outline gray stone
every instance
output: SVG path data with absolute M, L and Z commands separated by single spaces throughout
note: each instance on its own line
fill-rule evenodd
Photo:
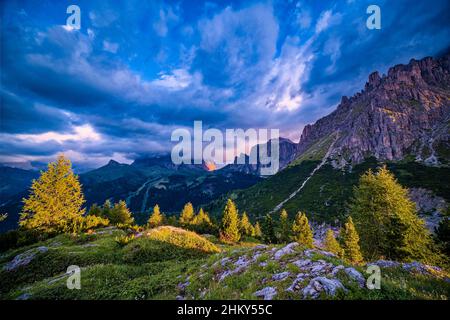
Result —
M 311 264 L 311 260 L 309 259 L 302 259 L 298 260 L 293 262 L 291 262 L 295 265 L 300 268 L 304 268 L 310 265 Z
M 372 265 L 376 265 L 380 267 L 387 268 L 399 267 L 401 265 L 399 262 L 386 260 L 380 260 L 367 264 L 368 266 Z
M 342 265 L 337 265 L 339 266 L 334 267 L 331 273 L 332 276 L 336 276 L 338 272 L 345 269 L 346 268 Z
M 299 245 L 297 242 L 293 242 L 276 251 L 274 255 L 274 259 L 277 260 L 281 259 L 284 256 L 288 254 L 291 254 L 295 252 L 294 249 L 296 247 Z
M 295 280 L 293 282 L 290 287 L 287 288 L 286 291 L 295 292 L 301 289 L 299 284 L 305 280 L 307 276 L 305 273 L 301 273 L 297 275 Z
M 318 276 L 318 275 L 327 273 L 333 268 L 333 264 L 325 262 L 324 260 L 318 260 L 318 261 L 313 263 L 311 269 L 310 268 L 310 273 L 314 276 Z
M 48 251 L 48 248 L 44 246 L 41 246 L 36 248 L 30 249 L 19 255 L 15 256 L 13 260 L 8 263 L 4 266 L 4 270 L 11 271 L 16 269 L 19 267 L 27 265 L 35 258 L 36 254 L 40 253 L 44 253 Z
M 28 300 L 32 295 L 29 293 L 25 293 L 21 295 L 16 298 L 16 300 Z
M 286 271 L 287 272 L 283 272 L 275 274 L 272 276 L 272 280 L 276 281 L 280 281 L 285 279 L 286 278 L 290 275 L 290 273 Z
M 347 275 L 354 280 L 356 280 L 358 283 L 360 287 L 364 287 L 365 283 L 365 279 L 362 274 L 355 269 L 351 267 L 349 267 L 344 270 Z
M 258 297 L 263 297 L 265 301 L 266 300 L 272 300 L 275 295 L 276 297 L 277 292 L 275 288 L 271 287 L 266 287 L 254 293 L 255 296 Z
M 415 262 L 408 263 L 404 263 L 402 266 L 403 269 L 412 272 L 416 272 L 422 274 L 432 274 L 434 270 L 434 272 L 441 272 L 442 270 L 441 268 L 427 265 L 420 263 L 421 262 L 413 261 Z
M 303 294 L 304 298 L 310 297 L 314 299 L 318 298 L 321 292 L 325 292 L 328 296 L 335 296 L 338 290 L 342 290 L 346 291 L 345 287 L 342 284 L 338 279 L 329 279 L 325 277 L 317 277 L 312 279 L 308 285 L 308 286 L 303 289 Z

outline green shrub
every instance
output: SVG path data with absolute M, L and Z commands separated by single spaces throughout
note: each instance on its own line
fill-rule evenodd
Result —
M 203 252 L 208 253 L 213 253 L 220 252 L 219 248 L 208 240 L 192 231 L 188 231 L 183 229 L 169 226 L 164 226 L 150 230 L 146 233 L 146 237 L 153 240 L 165 242 L 187 249 L 192 249 Z
M 126 236 L 126 235 L 115 237 L 115 242 L 121 246 L 124 246 L 131 242 L 131 241 L 135 239 L 135 235 L 133 233 L 132 235 Z

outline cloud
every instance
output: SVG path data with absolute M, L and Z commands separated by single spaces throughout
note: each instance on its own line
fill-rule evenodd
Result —
M 270 6 L 257 5 L 236 11 L 228 7 L 211 18 L 200 21 L 199 28 L 201 39 L 196 63 L 201 69 L 207 83 L 224 86 L 231 86 L 250 80 L 247 84 L 251 86 L 251 78 L 262 75 L 276 52 L 276 43 L 278 35 L 278 26 Z
M 111 53 L 115 54 L 119 48 L 119 45 L 116 43 L 111 42 L 104 40 L 103 43 L 103 50 L 104 50 Z
M 7 158 L 46 161 L 62 151 L 90 166 L 104 164 L 110 156 L 127 162 L 141 155 L 171 150 L 170 135 L 175 128 L 191 128 L 194 120 L 202 120 L 205 127 L 226 128 L 279 128 L 282 135 L 297 140 L 304 124 L 315 121 L 335 108 L 342 95 L 350 95 L 362 88 L 370 72 L 377 69 L 385 72 L 389 66 L 436 53 L 449 46 L 450 30 L 446 14 L 450 9 L 449 1 L 437 0 L 431 7 L 427 1 L 418 0 L 412 8 L 407 0 L 380 2 L 383 18 L 382 29 L 374 33 L 365 27 L 365 3 L 356 1 L 349 5 L 345 2 L 338 2 L 327 8 L 315 2 L 293 1 L 202 3 L 180 2 L 174 6 L 158 0 L 147 2 L 132 0 L 119 4 L 115 1 L 79 2 L 83 13 L 81 30 L 68 30 L 51 19 L 57 10 L 55 4 L 44 2 L 37 9 L 33 2 L 24 0 L 20 7 L 26 12 L 33 12 L 37 19 L 29 19 L 20 13 L 13 1 L 2 4 L 2 65 L 0 162 Z
M 59 143 L 63 143 L 67 141 L 83 142 L 88 141 L 88 142 L 95 141 L 101 141 L 101 136 L 88 124 L 78 126 L 74 126 L 71 133 L 61 133 L 49 131 L 44 133 L 36 134 L 16 134 L 15 137 L 19 139 L 26 140 L 31 142 L 40 143 L 52 141 L 55 141 Z
M 341 20 L 341 14 L 339 13 L 335 13 L 333 14 L 332 10 L 327 10 L 323 12 L 322 12 L 316 24 L 315 28 L 315 32 L 318 34 L 324 31 L 330 27 L 334 25 L 339 24 Z
M 170 6 L 168 6 L 168 7 L 160 9 L 158 18 L 153 24 L 153 28 L 155 32 L 156 32 L 158 36 L 163 37 L 167 36 L 169 30 L 169 26 L 174 24 L 179 21 L 179 18 L 174 9 Z

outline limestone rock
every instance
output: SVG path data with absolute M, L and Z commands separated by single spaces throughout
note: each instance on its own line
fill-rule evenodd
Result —
M 266 287 L 254 293 L 255 296 L 258 297 L 263 297 L 264 300 L 272 300 L 275 295 L 276 297 L 277 291 L 275 288 L 271 287 Z
M 4 266 L 4 270 L 9 271 L 15 270 L 16 269 L 22 266 L 28 265 L 35 257 L 38 253 L 44 253 L 48 251 L 48 248 L 44 246 L 41 246 L 36 248 L 30 249 L 21 254 L 18 255 L 14 257 L 14 259 Z
M 338 279 L 329 279 L 325 277 L 317 277 L 312 279 L 308 285 L 308 286 L 303 289 L 303 294 L 304 298 L 310 297 L 314 299 L 318 298 L 321 292 L 325 292 L 328 296 L 335 296 L 338 290 L 346 290 L 342 284 Z
M 344 269 L 345 273 L 351 278 L 357 281 L 360 286 L 360 287 L 364 287 L 365 283 L 365 279 L 363 275 L 358 271 L 355 269 L 351 267 L 349 267 Z
M 288 254 L 291 254 L 295 252 L 294 249 L 296 247 L 299 245 L 297 242 L 293 242 L 276 251 L 274 255 L 274 259 L 277 260 L 281 259 L 284 256 Z
M 272 276 L 272 280 L 276 281 L 280 281 L 285 279 L 286 278 L 290 275 L 290 273 L 286 271 L 287 272 L 283 272 L 275 274 Z

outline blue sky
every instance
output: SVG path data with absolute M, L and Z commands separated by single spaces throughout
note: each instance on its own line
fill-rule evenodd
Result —
M 117 1 L 9 1 L 1 1 L 1 105 L 0 162 L 47 162 L 60 152 L 65 152 L 79 168 L 98 167 L 112 158 L 121 162 L 130 162 L 141 155 L 169 151 L 171 132 L 177 128 L 192 128 L 194 120 L 202 120 L 205 127 L 224 128 L 279 128 L 282 135 L 297 141 L 305 124 L 313 122 L 332 111 L 338 104 L 342 95 L 351 95 L 362 89 L 369 74 L 376 69 L 384 73 L 390 66 L 442 52 L 450 47 L 450 2 L 446 0 L 388 1 L 377 0 L 233 1 Z M 366 9 L 371 3 L 381 7 L 382 30 L 366 29 Z M 67 19 L 66 8 L 73 3 L 81 8 L 81 30 L 72 30 L 64 27 Z

